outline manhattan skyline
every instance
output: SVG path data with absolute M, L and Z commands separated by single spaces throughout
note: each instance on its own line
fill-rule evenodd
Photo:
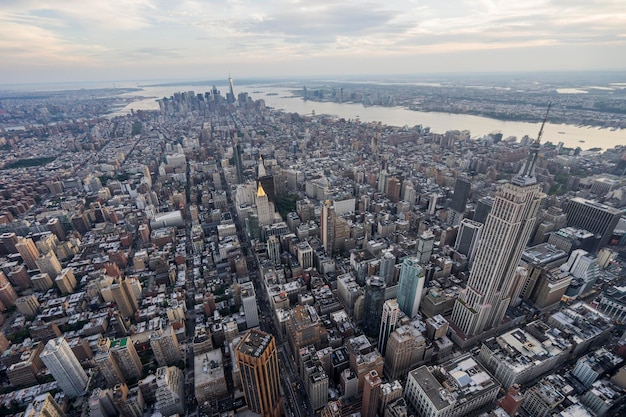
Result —
M 57 82 L 160 78 L 195 78 L 220 77 L 229 72 L 245 77 L 313 76 L 385 74 L 414 74 L 440 72 L 566 71 L 617 70 L 626 68 L 626 59 L 624 55 L 626 15 L 620 2 L 608 0 L 593 2 L 536 0 L 520 3 L 489 1 L 456 1 L 440 5 L 433 1 L 407 2 L 394 1 L 340 2 L 321 1 L 314 4 L 296 1 L 247 2 L 243 1 L 183 1 L 174 3 L 147 0 L 95 2 L 66 1 L 51 3 L 39 0 L 5 2 L 1 10 L 0 73 L 5 83 Z

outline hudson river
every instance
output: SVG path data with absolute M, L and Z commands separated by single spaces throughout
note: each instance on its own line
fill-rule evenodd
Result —
M 407 126 L 412 127 L 419 124 L 430 127 L 433 132 L 442 133 L 449 130 L 470 130 L 472 138 L 481 137 L 492 132 L 501 132 L 504 137 L 515 136 L 520 139 L 525 135 L 535 138 L 540 128 L 541 120 L 535 123 L 504 121 L 479 116 L 434 112 L 417 112 L 398 107 L 365 107 L 360 104 L 305 101 L 299 97 L 292 97 L 291 88 L 262 85 L 235 86 L 236 93 L 246 90 L 253 100 L 264 99 L 267 106 L 286 111 L 309 115 L 314 111 L 317 115 L 326 114 L 348 119 L 358 119 L 364 122 L 378 121 L 391 126 Z M 621 145 L 626 146 L 626 129 L 618 130 L 601 129 L 593 127 L 546 123 L 542 141 L 561 142 L 567 147 L 587 149 L 597 147 L 605 149 Z M 131 109 L 140 110 L 159 110 L 157 98 L 170 97 L 176 92 L 191 91 L 203 93 L 211 89 L 210 85 L 172 86 L 144 87 L 142 91 L 126 93 L 130 96 L 146 97 L 130 104 L 123 109 L 112 114 L 116 115 L 129 113 Z M 221 85 L 217 87 L 224 96 L 228 90 L 227 86 Z

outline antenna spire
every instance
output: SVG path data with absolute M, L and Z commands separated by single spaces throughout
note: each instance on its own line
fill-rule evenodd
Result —
M 535 168 L 540 148 L 540 141 L 543 134 L 544 127 L 547 120 L 550 108 L 552 103 L 550 102 L 548 106 L 547 111 L 542 123 L 537 139 L 531 144 L 527 159 L 518 173 L 510 182 L 519 186 L 526 186 L 536 184 Z
M 538 144 L 540 143 L 541 138 L 543 134 L 544 127 L 548 117 L 552 102 L 549 102 L 549 104 L 544 118 L 537 138 L 535 142 Z

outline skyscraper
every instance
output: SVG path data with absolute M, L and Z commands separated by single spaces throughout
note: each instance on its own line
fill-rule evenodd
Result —
M 127 280 L 118 277 L 115 284 L 111 285 L 111 291 L 112 293 L 121 315 L 125 318 L 132 317 L 138 308 L 138 302 Z
M 455 183 L 454 194 L 450 203 L 450 211 L 448 215 L 448 223 L 451 225 L 458 225 L 462 218 L 471 192 L 471 183 L 469 179 L 461 177 L 458 177 Z
M 458 232 L 454 247 L 459 253 L 466 255 L 469 262 L 472 262 L 478 245 L 477 244 L 480 240 L 483 227 L 483 223 L 468 219 L 463 219 L 460 224 L 459 232 Z
M 249 409 L 263 417 L 277 417 L 282 415 L 282 405 L 279 386 L 280 381 L 277 350 L 274 337 L 257 329 L 252 329 L 245 334 L 235 348 L 236 359 L 239 367 L 244 395 Z
M 281 248 L 279 238 L 273 235 L 272 235 L 267 238 L 267 250 L 269 259 L 276 265 L 280 265 L 280 260 Z
M 227 103 L 229 103 L 230 104 L 235 102 L 235 98 L 236 98 L 234 91 L 234 87 L 233 80 L 229 75 L 228 81 L 229 83 L 229 91 L 227 94 Z
M 152 331 L 150 338 L 150 344 L 156 359 L 159 366 L 168 366 L 173 365 L 182 360 L 179 344 L 172 326 L 164 324 L 164 320 L 162 318 L 159 328 Z
M 383 358 L 385 355 L 387 342 L 391 333 L 395 330 L 400 310 L 396 299 L 386 300 L 383 306 L 383 308 L 378 340 L 378 350 Z
M 58 259 L 53 251 L 52 251 L 40 256 L 35 260 L 39 270 L 43 273 L 47 273 L 53 280 L 62 272 L 62 267 Z
M 15 247 L 19 253 L 29 270 L 35 270 L 39 268 L 36 261 L 40 254 L 33 240 L 29 238 L 20 237 L 15 245 Z
M 136 349 L 132 340 L 130 337 L 123 337 L 123 338 L 111 341 L 110 346 L 110 350 L 122 373 L 123 377 L 127 380 L 141 378 L 143 366 L 142 365 Z
M 543 194 L 535 176 L 535 165 L 540 146 L 537 140 L 531 147 L 528 157 L 519 173 L 508 183 L 503 185 L 498 191 L 482 232 L 482 239 L 477 251 L 466 289 L 462 291 L 453 308 L 452 321 L 466 338 L 479 334 L 485 330 L 499 325 L 505 314 L 510 302 L 510 291 L 513 284 L 513 277 L 524 248 L 530 237 Z
M 394 284 L 394 277 L 396 258 L 392 251 L 393 250 L 384 250 L 380 259 L 380 269 L 379 274 L 388 286 Z
M 258 171 L 257 180 L 259 184 L 261 184 L 268 197 L 269 201 L 275 204 L 276 202 L 276 194 L 274 182 L 274 176 L 267 173 L 262 156 L 260 155 L 258 165 Z
M 57 382 L 59 386 L 68 397 L 73 398 L 79 396 L 85 392 L 88 382 L 88 377 L 64 337 L 49 340 L 41 354 L 40 358 Z
M 363 326 L 363 332 L 370 337 L 375 337 L 379 332 L 383 307 L 385 300 L 385 293 L 386 285 L 380 276 L 373 276 L 367 279 L 364 299 Z
M 334 250 L 334 220 L 335 222 L 334 209 L 330 201 L 326 200 L 322 206 L 321 214 L 320 227 L 320 233 L 323 247 L 327 254 L 332 255 Z
M 398 288 L 398 303 L 399 307 L 408 317 L 413 318 L 418 314 L 424 283 L 424 273 L 418 262 L 418 259 L 414 257 L 404 259 L 401 267 Z
M 233 157 L 235 165 L 237 178 L 237 183 L 239 184 L 243 183 L 243 165 L 241 157 L 241 147 L 236 138 L 233 138 Z
M 107 338 L 100 339 L 97 346 L 98 350 L 94 358 L 98 369 L 104 377 L 109 388 L 121 383 L 125 383 L 125 379 L 119 366 L 110 349 L 111 344 L 111 340 Z
M 567 215 L 567 225 L 585 229 L 600 237 L 597 247 L 601 248 L 607 244 L 621 216 L 621 210 L 593 201 L 584 199 L 579 197 L 573 197 L 567 204 L 564 211 Z
M 429 261 L 433 250 L 435 237 L 432 231 L 428 230 L 419 236 L 416 243 L 417 245 L 417 262 L 423 264 L 427 264 Z
M 270 209 L 269 199 L 261 183 L 259 183 L 257 191 L 256 200 L 257 213 L 260 225 L 264 226 L 272 224 L 272 220 L 273 214 Z
M 490 197 L 484 197 L 478 200 L 474 214 L 473 220 L 481 223 L 485 223 L 488 215 L 492 209 L 494 203 L 494 199 Z
M 469 179 L 462 177 L 456 179 L 454 190 L 454 194 L 451 201 L 450 206 L 451 209 L 461 214 L 465 211 L 465 207 L 469 198 L 471 191 L 471 183 Z
M 241 300 L 244 310 L 246 321 L 246 325 L 248 329 L 259 326 L 259 321 L 255 290 L 252 282 L 241 283 Z
M 378 404 L 380 400 L 382 380 L 374 369 L 365 376 L 365 380 L 362 403 L 361 410 L 361 417 L 375 417 L 377 413 Z

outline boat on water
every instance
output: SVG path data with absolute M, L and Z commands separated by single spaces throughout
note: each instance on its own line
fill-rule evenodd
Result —
M 560 131 L 556 133 L 560 134 L 564 134 L 566 133 L 562 131 Z
M 580 143 L 585 143 L 585 140 L 579 140 Z

